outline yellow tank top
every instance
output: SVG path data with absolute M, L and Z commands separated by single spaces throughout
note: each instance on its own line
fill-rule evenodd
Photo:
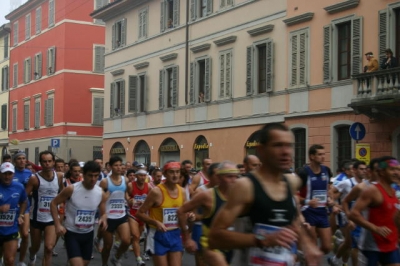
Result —
M 168 230 L 172 230 L 178 228 L 179 226 L 178 224 L 177 209 L 183 205 L 183 199 L 182 188 L 178 185 L 176 185 L 178 189 L 178 197 L 174 198 L 170 196 L 164 184 L 161 184 L 157 186 L 161 191 L 163 198 L 161 205 L 151 208 L 149 214 L 150 218 L 161 222 L 165 225 Z M 151 228 L 155 226 L 150 225 Z

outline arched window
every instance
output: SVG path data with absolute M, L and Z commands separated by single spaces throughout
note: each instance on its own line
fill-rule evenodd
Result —
M 193 148 L 194 150 L 195 161 L 194 159 L 194 167 L 197 169 L 201 169 L 203 160 L 209 158 L 209 145 L 207 139 L 203 136 L 201 135 L 196 138 Z

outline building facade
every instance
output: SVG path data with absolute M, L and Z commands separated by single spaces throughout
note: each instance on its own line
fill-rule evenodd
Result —
M 167 160 L 192 159 L 198 169 L 202 158 L 209 157 L 217 161 L 225 159 L 240 163 L 245 155 L 255 153 L 255 147 L 258 143 L 256 132 L 263 124 L 270 122 L 285 122 L 295 134 L 295 150 L 294 167 L 299 167 L 307 163 L 307 149 L 312 143 L 324 144 L 326 151 L 326 163 L 336 170 L 339 160 L 355 157 L 356 143 L 349 137 L 349 126 L 355 122 L 364 122 L 367 133 L 362 142 L 370 145 L 371 157 L 400 152 L 397 143 L 400 123 L 393 112 L 381 112 L 377 106 L 373 117 L 360 107 L 364 101 L 375 100 L 375 92 L 359 93 L 360 78 L 371 78 L 370 87 L 379 86 L 378 78 L 397 70 L 384 70 L 373 73 L 361 74 L 366 63 L 364 53 L 372 51 L 383 60 L 383 51 L 389 47 L 397 54 L 400 50 L 396 31 L 397 15 L 398 1 L 349 0 L 341 2 L 333 0 L 322 1 L 232 0 L 205 1 L 193 0 L 135 1 L 119 0 L 95 11 L 91 15 L 96 19 L 102 19 L 106 25 L 104 137 L 104 156 L 119 155 L 129 161 L 136 160 L 148 164 L 162 165 Z M 393 77 L 394 88 L 399 82 Z M 391 109 L 399 105 L 393 103 Z M 379 34 L 380 42 L 375 39 Z
M 102 125 L 103 96 L 104 76 L 104 25 L 101 21 L 95 20 L 89 16 L 92 11 L 102 5 L 104 1 L 40 0 L 30 0 L 6 16 L 11 22 L 10 80 L 9 135 L 15 145 L 9 148 L 25 150 L 29 160 L 37 162 L 40 150 L 52 149 L 58 157 L 68 160 L 72 158 L 80 160 L 86 160 L 101 156 L 102 136 L 103 132 Z
M 0 132 L 0 146 L 1 156 L 8 152 L 8 146 L 9 142 L 8 135 L 8 113 L 9 91 L 9 73 L 10 37 L 10 24 L 5 24 L 0 27 L 0 65 L 1 73 L 0 82 L 1 86 L 0 97 L 0 104 L 1 108 L 0 113 L 0 125 L 1 123 Z

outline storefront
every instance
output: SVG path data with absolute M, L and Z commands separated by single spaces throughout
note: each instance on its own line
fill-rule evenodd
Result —
M 126 152 L 124 146 L 119 142 L 115 142 L 117 143 L 114 143 L 110 151 L 110 157 L 113 156 L 120 156 L 124 163 L 126 159 Z
M 256 148 L 259 144 L 258 130 L 249 137 L 245 144 L 245 151 L 246 155 L 256 155 Z
M 151 154 L 150 149 L 148 145 L 144 140 L 140 140 L 136 145 L 134 149 L 134 160 L 147 166 L 148 167 L 150 166 Z
M 162 143 L 159 149 L 160 157 L 160 164 L 161 168 L 167 161 L 180 161 L 180 150 L 178 145 L 175 140 L 171 138 L 166 138 Z
M 209 144 L 207 140 L 204 136 L 201 135 L 196 138 L 193 148 L 194 150 L 194 158 L 195 156 L 194 163 L 194 168 L 199 170 L 202 168 L 202 164 L 203 160 L 209 158 Z

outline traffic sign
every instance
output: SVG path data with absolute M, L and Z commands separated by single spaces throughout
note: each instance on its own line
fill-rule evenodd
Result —
M 54 148 L 59 148 L 60 146 L 60 139 L 56 139 L 55 138 L 51 139 L 51 147 Z
M 370 161 L 370 144 L 364 143 L 362 144 L 356 144 L 356 157 L 359 161 L 363 161 L 364 162 L 368 165 Z
M 357 140 L 355 141 L 361 140 L 365 137 L 366 131 L 365 127 L 362 123 L 356 122 L 350 126 L 349 133 L 352 139 Z

